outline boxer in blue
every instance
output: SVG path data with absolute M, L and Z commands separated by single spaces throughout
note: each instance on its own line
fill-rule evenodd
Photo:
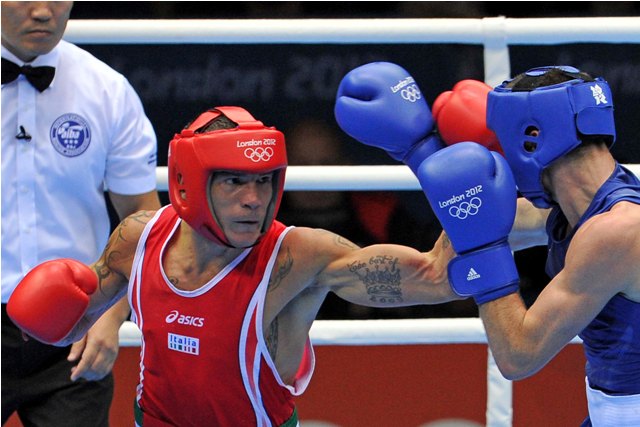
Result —
M 606 426 L 640 425 L 640 262 L 640 181 L 614 159 L 609 150 L 616 138 L 611 91 L 605 79 L 595 78 L 572 67 L 559 66 L 533 69 L 499 86 L 489 94 L 487 121 L 499 138 L 520 190 L 536 207 L 551 209 L 545 224 L 549 252 L 546 269 L 552 280 L 533 305 L 527 311 L 516 294 L 479 307 L 494 354 L 507 377 L 522 378 L 531 375 L 543 366 L 576 334 L 583 340 L 586 357 L 586 390 L 590 416 L 583 425 Z
M 640 426 L 640 180 L 616 161 L 608 150 L 616 139 L 612 98 L 607 82 L 568 66 L 551 66 L 529 70 L 488 92 L 486 123 L 497 135 L 506 159 L 476 143 L 463 142 L 435 151 L 414 170 L 457 255 L 449 264 L 449 280 L 456 293 L 476 299 L 497 365 L 507 379 L 520 379 L 533 375 L 544 366 L 577 334 L 583 339 L 586 358 L 586 391 L 590 413 L 582 426 Z M 518 275 L 510 252 L 534 245 L 548 245 L 547 273 L 553 279 L 528 309 L 518 293 Z M 352 116 L 362 116 L 361 112 L 337 110 L 339 123 L 348 123 Z M 461 128 L 467 123 L 462 113 L 458 118 Z M 524 197 L 516 200 L 516 186 Z M 386 118 L 393 121 L 393 111 Z

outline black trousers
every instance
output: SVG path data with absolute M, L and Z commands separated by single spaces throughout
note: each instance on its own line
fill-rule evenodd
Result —
M 100 381 L 88 381 L 81 379 L 74 382 L 70 381 L 71 369 L 77 362 L 70 363 L 66 360 L 71 347 L 57 347 L 43 344 L 34 339 L 24 340 L 21 332 L 8 317 L 5 304 L 2 305 L 1 363 L 2 367 L 1 390 L 2 425 L 16 410 L 24 427 L 36 426 L 41 427 L 92 427 L 109 426 L 109 411 L 113 396 L 113 377 L 111 373 Z

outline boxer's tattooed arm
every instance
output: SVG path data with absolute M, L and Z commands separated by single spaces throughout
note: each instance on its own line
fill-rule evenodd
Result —
M 281 285 L 283 279 L 290 273 L 293 263 L 293 258 L 290 249 L 287 245 L 283 261 L 280 259 L 274 268 L 270 278 L 268 288 L 268 292 L 273 291 Z
M 267 347 L 273 361 L 276 361 L 278 342 L 278 319 L 277 317 L 270 323 L 269 329 L 265 338 Z
M 348 269 L 361 281 L 366 288 L 370 301 L 381 304 L 395 304 L 403 301 L 403 296 L 401 286 L 401 272 L 398 266 L 399 258 L 386 255 L 378 255 L 367 260 L 359 260 L 348 265 Z
M 139 228 L 145 226 L 154 215 L 156 211 L 141 211 L 124 218 L 116 228 L 112 236 L 107 243 L 105 250 L 104 263 L 102 258 L 98 260 L 94 266 L 94 270 L 98 277 L 98 283 L 100 291 L 104 294 L 103 287 L 103 283 L 113 274 L 117 274 L 112 267 L 117 266 L 120 261 L 125 260 L 127 256 L 132 257 L 133 254 L 126 254 L 121 251 L 123 243 L 134 244 L 138 242 L 130 242 L 127 236 L 128 229 L 135 225 Z M 140 233 L 130 233 L 139 237 Z

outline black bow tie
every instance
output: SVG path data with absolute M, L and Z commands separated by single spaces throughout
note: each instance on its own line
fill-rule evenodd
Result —
M 2 57 L 1 66 L 1 84 L 9 83 L 17 79 L 20 74 L 24 74 L 27 79 L 38 91 L 43 92 L 51 83 L 55 74 L 55 68 L 50 66 L 32 67 L 28 65 L 20 66 Z

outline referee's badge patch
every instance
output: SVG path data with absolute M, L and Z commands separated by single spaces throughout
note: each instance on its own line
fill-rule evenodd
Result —
M 73 157 L 81 155 L 89 147 L 91 140 L 91 132 L 88 122 L 82 117 L 76 114 L 68 113 L 56 119 L 51 128 L 50 133 L 51 142 L 56 151 L 67 157 Z

